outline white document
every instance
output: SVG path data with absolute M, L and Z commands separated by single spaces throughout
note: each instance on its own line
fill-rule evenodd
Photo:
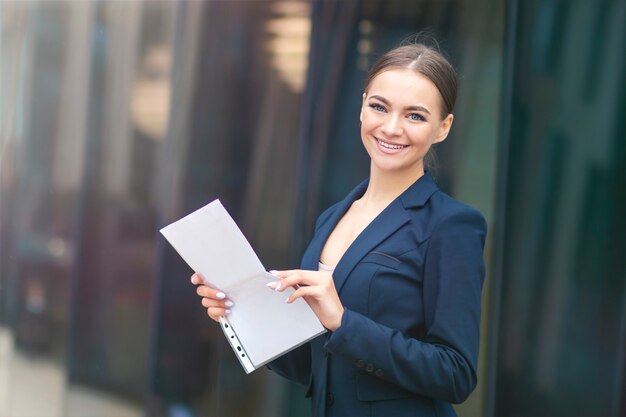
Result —
M 220 321 L 223 331 L 247 374 L 270 361 L 305 343 L 326 331 L 306 302 L 300 298 L 288 305 L 285 301 L 294 290 L 290 288 L 281 293 L 269 289 L 266 284 L 280 279 L 267 272 L 239 228 L 218 199 L 164 228 L 160 231 L 191 268 L 203 276 L 207 285 L 222 290 L 234 304 L 231 314 Z

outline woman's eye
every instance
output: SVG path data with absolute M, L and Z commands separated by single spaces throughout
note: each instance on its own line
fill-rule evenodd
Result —
M 425 119 L 420 115 L 417 113 L 412 113 L 409 115 L 409 119 L 413 121 L 420 121 Z
M 380 111 L 379 112 L 385 111 L 385 108 L 381 105 L 376 103 L 372 103 L 371 105 L 370 103 L 370 107 L 376 111 Z

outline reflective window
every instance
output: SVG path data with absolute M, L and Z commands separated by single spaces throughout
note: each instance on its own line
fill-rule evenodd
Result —
M 626 246 L 624 242 L 626 202 L 626 154 L 624 120 L 626 97 L 624 86 L 624 2 L 605 1 L 595 5 L 585 1 L 557 2 L 530 1 L 518 3 L 509 17 L 518 27 L 510 33 L 511 44 L 506 79 L 510 89 L 506 92 L 504 112 L 506 159 L 501 160 L 504 185 L 499 204 L 502 209 L 502 233 L 497 247 L 502 269 L 497 272 L 501 282 L 495 289 L 497 326 L 494 331 L 493 378 L 490 382 L 490 415 L 499 416 L 612 416 L 625 415 L 624 369 L 626 330 Z

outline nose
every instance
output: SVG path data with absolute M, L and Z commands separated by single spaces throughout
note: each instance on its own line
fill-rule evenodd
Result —
M 389 114 L 382 126 L 382 131 L 385 136 L 399 136 L 402 132 L 402 128 L 401 121 L 397 115 Z

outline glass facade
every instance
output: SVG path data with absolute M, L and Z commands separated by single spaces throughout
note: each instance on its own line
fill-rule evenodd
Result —
M 302 389 L 263 369 L 246 376 L 217 325 L 208 318 L 188 280 L 192 272 L 158 232 L 159 228 L 219 197 L 269 269 L 295 268 L 312 234 L 314 218 L 368 175 L 369 162 L 360 141 L 358 116 L 365 73 L 377 56 L 409 35 L 425 30 L 433 34 L 460 73 L 461 85 L 451 134 L 437 149 L 435 176 L 442 190 L 482 211 L 489 225 L 479 385 L 468 401 L 456 408 L 460 416 L 620 415 L 625 412 L 624 380 L 626 324 L 624 248 L 626 189 L 624 130 L 624 1 L 605 0 L 597 7 L 586 1 L 405 0 L 67 1 L 0 1 L 0 416 L 306 416 L 310 412 Z
M 626 232 L 626 169 L 624 21 L 626 11 L 624 1 L 607 1 L 595 4 L 584 1 L 520 1 L 510 3 L 507 36 L 502 146 L 498 210 L 497 263 L 492 273 L 499 279 L 493 288 L 492 341 L 489 416 L 616 416 L 625 414 L 626 269 L 624 236 Z

